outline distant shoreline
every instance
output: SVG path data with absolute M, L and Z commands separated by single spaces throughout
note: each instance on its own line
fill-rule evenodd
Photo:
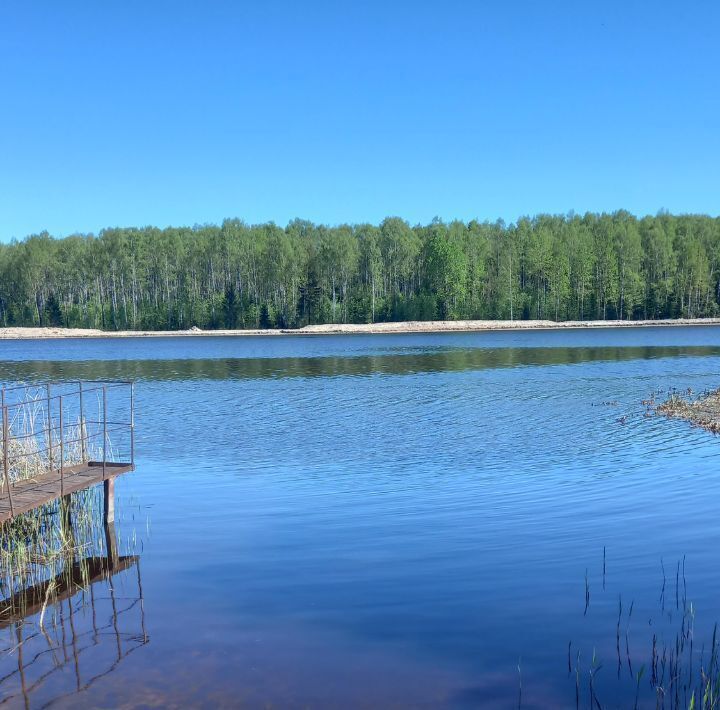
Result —
M 98 329 L 19 327 L 0 328 L 0 340 L 26 340 L 72 338 L 138 338 L 161 337 L 210 337 L 343 335 L 352 334 L 407 334 L 544 330 L 657 327 L 686 326 L 720 326 L 720 318 L 700 318 L 696 319 L 649 320 L 631 321 L 627 320 L 589 321 L 573 321 L 559 322 L 544 320 L 509 321 L 505 320 L 425 321 L 391 322 L 368 324 L 331 324 L 306 326 L 299 329 L 204 330 L 197 329 L 170 331 L 103 331 Z

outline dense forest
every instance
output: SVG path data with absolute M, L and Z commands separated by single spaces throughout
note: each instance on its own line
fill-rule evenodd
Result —
M 424 226 L 411 226 L 400 218 L 387 218 L 378 226 L 366 224 L 328 227 L 297 220 L 283 228 L 271 223 L 251 226 L 234 219 L 220 225 L 188 228 L 120 228 L 57 239 L 45 233 L 0 246 L 0 321 L 1 325 L 91 327 L 107 329 L 148 329 L 296 327 L 311 323 L 451 319 L 634 319 L 713 316 L 720 315 L 720 219 L 703 216 L 660 214 L 639 219 L 622 210 L 615 213 L 522 218 L 516 224 L 436 221 Z

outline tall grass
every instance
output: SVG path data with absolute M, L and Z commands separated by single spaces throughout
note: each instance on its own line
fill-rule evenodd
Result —
M 60 466 L 69 467 L 91 460 L 101 459 L 103 455 L 102 433 L 97 422 L 101 421 L 102 408 L 99 396 L 92 398 L 86 395 L 85 412 L 79 410 L 78 392 L 65 395 L 62 422 L 60 414 L 60 402 L 56 396 L 48 400 L 47 393 L 44 387 L 28 386 L 13 390 L 15 398 L 7 402 L 8 422 L 8 473 L 11 484 L 34 479 L 52 470 L 58 470 Z M 105 447 L 105 458 L 112 461 L 114 452 L 109 438 Z M 4 461 L 4 439 L 0 422 L 0 466 Z M 4 471 L 0 477 L 0 495 L 6 491 L 7 480 Z M 88 425 L 88 419 L 97 423 Z
M 121 546 L 126 552 L 121 555 L 113 524 L 104 524 L 102 486 L 76 493 L 17 517 L 0 529 L 0 704 L 24 703 L 24 707 L 45 707 L 86 690 L 98 680 L 112 673 L 123 658 L 148 643 L 139 558 L 131 553 L 139 544 L 134 532 Z
M 107 550 L 102 514 L 102 488 L 98 486 L 91 489 L 85 489 L 63 499 L 58 499 L 27 513 L 22 514 L 5 523 L 0 530 L 0 616 L 23 614 L 22 604 L 26 601 L 21 592 L 52 580 L 62 580 L 65 574 L 67 584 L 73 583 L 69 576 L 73 574 L 73 566 L 81 568 L 81 584 L 87 582 L 87 567 L 82 564 L 89 558 L 107 556 Z M 48 591 L 48 604 L 53 602 L 52 591 Z

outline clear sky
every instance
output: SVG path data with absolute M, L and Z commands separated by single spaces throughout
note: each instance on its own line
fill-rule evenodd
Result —
M 445 2 L 193 1 L 56 2 L 0 0 L 0 240 L 45 230 L 57 235 L 94 231 L 106 226 L 189 225 L 237 217 L 253 222 L 272 220 L 283 225 L 295 216 L 325 223 L 377 221 L 396 214 L 414 223 L 439 218 L 515 219 L 524 214 L 615 210 L 720 213 L 720 3 L 699 1 Z

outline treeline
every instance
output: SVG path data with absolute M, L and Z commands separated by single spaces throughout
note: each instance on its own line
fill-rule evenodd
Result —
M 661 214 L 640 219 L 622 211 L 611 214 L 541 216 L 519 220 L 516 224 L 436 221 L 424 226 L 412 226 L 398 218 L 388 218 L 379 225 L 344 225 L 330 228 L 297 219 L 284 228 L 271 223 L 251 226 L 231 219 L 219 226 L 107 229 L 98 234 L 55 239 L 45 233 L 0 246 L 0 321 L 3 325 L 89 327 L 108 329 L 149 329 L 297 327 L 312 323 L 450 319 L 635 319 L 713 316 L 720 315 L 720 219 L 703 216 Z

